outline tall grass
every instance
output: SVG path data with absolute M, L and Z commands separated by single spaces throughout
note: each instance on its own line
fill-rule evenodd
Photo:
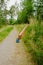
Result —
M 22 36 L 22 40 L 23 40 L 25 45 L 26 45 L 28 52 L 31 53 L 32 57 L 32 59 L 34 62 L 35 63 L 37 64 L 35 65 L 43 65 L 43 24 L 42 26 L 41 22 L 34 20 L 33 21 L 31 20 L 32 21 L 29 25 L 24 33 L 23 38 Z M 21 31 L 24 26 L 20 25 L 18 25 L 17 28 L 19 32 Z
M 1 32 L 0 33 L 0 42 L 6 37 L 13 28 L 13 26 L 11 26 L 9 27 L 3 31 Z
M 29 52 L 31 53 L 33 57 L 32 60 L 34 60 L 34 62 L 38 65 L 43 65 L 43 25 L 42 27 L 41 23 L 37 22 L 34 23 L 33 21 L 34 25 L 32 24 L 31 24 L 28 26 L 22 39 L 23 39 L 24 42 L 27 47 Z
M 16 27 L 19 32 L 21 32 L 23 28 L 24 28 L 26 24 L 17 24 Z

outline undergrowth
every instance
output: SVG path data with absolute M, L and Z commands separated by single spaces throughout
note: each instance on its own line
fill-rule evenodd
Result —
M 27 28 L 25 32 L 23 37 L 22 38 L 22 39 L 27 47 L 29 52 L 31 53 L 33 57 L 32 60 L 38 65 L 43 65 L 43 25 L 42 27 L 41 22 L 38 21 L 38 23 L 36 22 L 37 23 L 33 25 L 32 23 L 32 25 L 30 24 Z M 34 22 L 33 21 L 33 23 L 34 23 Z

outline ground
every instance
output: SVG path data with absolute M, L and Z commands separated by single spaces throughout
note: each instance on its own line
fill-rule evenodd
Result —
M 1 42 L 0 47 L 0 65 L 33 65 L 33 62 L 31 60 L 31 56 L 26 50 L 26 48 L 23 44 L 21 40 L 20 43 L 16 43 L 16 39 L 18 34 L 18 32 L 15 27 L 14 28 L 8 36 Z

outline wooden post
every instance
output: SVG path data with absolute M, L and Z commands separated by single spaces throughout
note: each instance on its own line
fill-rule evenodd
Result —
M 21 38 L 23 35 L 28 25 L 28 23 L 24 28 L 19 34 L 17 38 L 20 39 L 21 39 Z

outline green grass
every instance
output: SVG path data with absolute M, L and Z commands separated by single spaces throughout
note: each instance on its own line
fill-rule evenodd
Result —
M 0 43 L 7 35 L 8 37 L 8 35 L 13 28 L 13 26 L 11 26 L 9 27 L 3 31 L 1 32 L 0 33 Z
M 1 30 L 4 26 L 5 28 L 5 25 L 1 25 L 3 26 L 0 26 L 0 28 Z
M 17 24 L 16 27 L 19 32 L 21 32 L 23 28 L 24 28 L 26 24 Z
M 40 24 L 38 20 L 36 23 L 34 19 L 34 22 L 30 23 L 25 32 L 22 38 L 22 40 L 23 40 L 25 45 L 26 45 L 28 52 L 31 53 L 31 54 L 33 58 L 31 59 L 35 62 L 33 63 L 36 63 L 36 65 L 43 65 L 43 25 L 41 23 Z M 21 25 L 19 26 L 18 24 L 17 28 L 19 32 L 21 31 L 24 26 L 23 24 L 23 26 Z
M 38 22 L 35 26 L 35 23 L 33 26 L 33 22 L 31 26 L 31 23 L 27 28 L 25 33 L 24 34 L 23 38 L 21 39 L 25 42 L 24 43 L 26 46 L 28 50 L 32 55 L 33 56 L 32 61 L 33 59 L 36 64 L 37 65 L 43 65 L 43 25 L 42 27 L 41 23 Z

